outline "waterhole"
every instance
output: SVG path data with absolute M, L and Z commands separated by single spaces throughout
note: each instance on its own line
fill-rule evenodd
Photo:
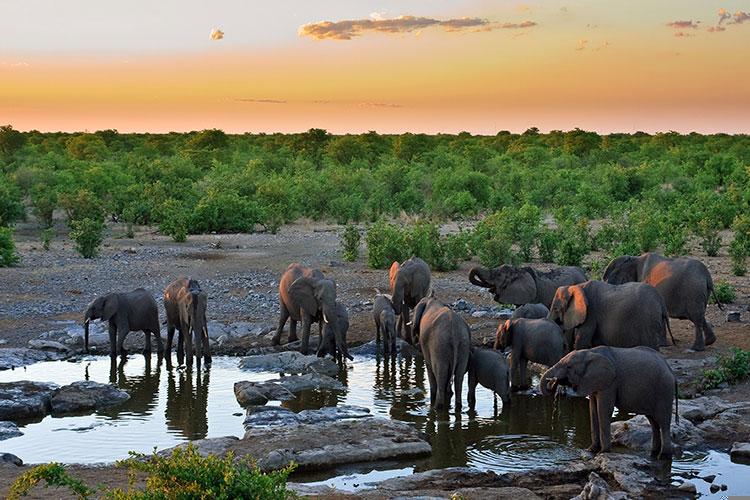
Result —
M 464 385 L 464 411 L 460 414 L 436 414 L 429 410 L 429 391 L 423 359 L 408 357 L 357 357 L 338 377 L 348 387 L 346 392 L 308 391 L 281 405 L 295 411 L 345 404 L 367 407 L 376 415 L 410 423 L 428 436 L 433 452 L 431 457 L 373 464 L 356 464 L 321 473 L 295 475 L 295 481 L 318 482 L 349 490 L 360 488 L 370 482 L 436 468 L 466 466 L 499 472 L 519 471 L 558 465 L 579 457 L 590 440 L 587 399 L 573 397 L 549 398 L 533 393 L 514 394 L 510 405 L 506 407 L 487 390 L 478 386 L 476 412 L 466 410 L 466 379 Z M 244 411 L 235 400 L 233 383 L 242 380 L 261 381 L 279 377 L 277 373 L 243 371 L 238 368 L 239 358 L 218 356 L 209 370 L 188 373 L 135 354 L 125 362 L 111 364 L 109 358 L 92 356 L 80 361 L 44 362 L 11 371 L 0 372 L 0 382 L 25 380 L 54 382 L 61 385 L 84 379 L 112 383 L 128 392 L 132 398 L 123 404 L 85 416 L 46 417 L 40 421 L 23 423 L 19 427 L 25 435 L 0 442 L 1 451 L 16 454 L 27 463 L 55 461 L 66 463 L 104 463 L 127 457 L 129 451 L 148 453 L 191 440 L 229 435 L 243 436 Z M 731 491 L 750 491 L 747 466 L 730 463 L 726 453 L 713 452 L 686 454 L 664 472 L 678 477 L 699 469 L 701 475 L 717 474 L 717 482 L 727 484 Z M 698 487 L 708 493 L 708 483 Z

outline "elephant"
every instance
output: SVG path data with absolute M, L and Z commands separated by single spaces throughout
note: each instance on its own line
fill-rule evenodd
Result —
M 381 339 L 381 332 L 383 339 L 383 346 L 384 352 L 396 352 L 396 316 L 392 301 L 388 295 L 378 293 L 373 304 L 373 318 L 376 329 L 376 341 L 379 343 Z
M 347 309 L 342 303 L 336 301 L 335 314 L 329 318 L 330 322 L 325 324 L 320 344 L 316 353 L 318 357 L 324 357 L 329 353 L 338 361 L 339 365 L 343 365 L 343 357 L 346 356 L 348 360 L 353 360 L 353 357 L 337 348 L 338 345 L 346 345 L 346 336 L 349 326 L 349 317 Z M 339 341 L 336 337 L 337 334 L 343 336 L 343 339 Z
M 540 303 L 549 308 L 558 287 L 578 284 L 586 281 L 587 277 L 581 268 L 573 266 L 560 267 L 546 272 L 541 272 L 529 267 L 519 267 L 505 264 L 493 269 L 479 266 L 470 269 L 469 280 L 474 285 L 489 289 L 497 303 L 520 305 L 531 303 Z
M 668 327 L 667 309 L 661 296 L 651 285 L 643 283 L 627 283 L 620 285 L 611 285 L 602 281 L 588 281 L 578 285 L 558 287 L 548 318 L 567 330 L 574 330 L 573 349 L 584 349 L 600 345 L 616 347 L 627 347 L 644 346 L 659 350 L 657 346 L 666 344 L 666 331 Z
M 472 348 L 470 354 L 468 366 L 468 399 L 469 409 L 472 410 L 476 407 L 476 397 L 475 392 L 477 384 L 493 391 L 495 401 L 498 394 L 503 402 L 503 406 L 510 404 L 510 392 L 509 388 L 510 380 L 509 366 L 503 354 L 492 350 L 480 348 Z
M 301 321 L 303 329 L 300 350 L 302 354 L 308 354 L 310 329 L 312 322 L 319 322 L 319 336 L 322 344 L 322 337 L 323 323 L 329 323 L 328 318 L 334 318 L 336 305 L 336 283 L 332 280 L 326 279 L 319 270 L 310 268 L 294 262 L 288 266 L 281 279 L 279 285 L 280 318 L 277 330 L 272 339 L 272 345 L 279 345 L 282 332 L 287 319 L 291 319 L 289 338 L 289 343 L 297 340 L 296 328 L 297 322 Z M 338 325 L 332 325 L 338 349 L 348 358 L 348 352 L 345 342 L 341 344 L 342 336 L 338 330 Z
M 151 334 L 156 338 L 158 355 L 163 355 L 164 348 L 160 334 L 160 328 L 157 304 L 151 293 L 141 287 L 129 292 L 117 292 L 99 296 L 88 305 L 84 315 L 84 348 L 88 353 L 89 327 L 90 321 L 98 319 L 109 323 L 110 356 L 115 358 L 118 354 L 125 357 L 127 353 L 123 346 L 126 335 L 131 331 L 143 331 L 145 335 L 145 345 L 144 354 L 151 354 Z
M 164 306 L 167 318 L 167 338 L 166 342 L 167 364 L 171 365 L 171 350 L 175 329 L 179 331 L 177 347 L 177 358 L 179 366 L 185 361 L 188 368 L 192 368 L 193 360 L 193 353 L 195 349 L 196 365 L 200 369 L 201 357 L 204 357 L 206 365 L 211 364 L 211 358 L 206 316 L 207 302 L 207 295 L 196 280 L 180 277 L 165 288 L 163 298 Z
M 528 319 L 523 318 L 507 320 L 499 324 L 496 334 L 494 348 L 499 351 L 511 347 L 510 359 L 511 363 L 511 387 L 515 390 L 528 389 L 526 370 L 528 361 L 549 366 L 555 365 L 567 352 L 565 339 L 561 328 L 555 323 L 545 318 L 541 319 Z
M 403 327 L 404 334 L 402 338 L 411 344 L 417 343 L 418 339 L 412 337 L 411 326 L 409 319 L 410 308 L 413 309 L 421 299 L 427 296 L 430 289 L 431 275 L 429 267 L 426 262 L 417 257 L 413 256 L 400 265 L 394 261 L 389 272 L 389 277 L 393 308 L 398 318 L 397 329 L 400 335 Z
M 589 397 L 589 404 L 592 442 L 589 452 L 608 452 L 611 448 L 611 421 L 614 406 L 621 411 L 645 415 L 652 426 L 652 456 L 669 457 L 673 453 L 670 433 L 672 401 L 676 402 L 674 412 L 677 421 L 677 381 L 664 357 L 653 349 L 641 346 L 629 348 L 601 346 L 594 348 L 575 351 L 568 354 L 543 374 L 540 381 L 541 392 L 546 395 L 554 394 L 558 386 L 570 386 L 579 395 Z
M 540 303 L 528 303 L 516 308 L 511 315 L 511 319 L 519 319 L 523 318 L 530 319 L 537 319 L 546 318 L 549 313 L 548 307 Z
M 430 400 L 433 407 L 438 410 L 447 410 L 452 396 L 451 379 L 454 385 L 456 398 L 455 409 L 459 413 L 461 406 L 461 392 L 463 379 L 468 367 L 471 345 L 470 329 L 461 317 L 432 296 L 421 299 L 417 304 L 414 313 L 413 326 L 419 342 L 427 370 L 430 388 Z
M 716 341 L 716 337 L 710 324 L 706 321 L 705 312 L 709 296 L 711 293 L 719 306 L 723 309 L 716 297 L 710 272 L 704 264 L 698 260 L 690 258 L 666 258 L 658 254 L 649 252 L 637 257 L 633 256 L 620 256 L 611 261 L 605 270 L 603 280 L 612 284 L 620 284 L 633 281 L 647 283 L 655 287 L 665 301 L 669 317 L 677 319 L 688 319 L 693 323 L 695 330 L 695 338 L 692 349 L 700 352 Z

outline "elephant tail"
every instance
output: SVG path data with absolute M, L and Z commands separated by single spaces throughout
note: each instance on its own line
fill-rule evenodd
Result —
M 719 300 L 716 294 L 714 289 L 712 287 L 711 292 L 712 296 L 714 299 L 717 305 L 721 311 L 724 311 L 724 307 L 722 303 Z
M 664 316 L 666 317 L 664 318 L 667 331 L 669 332 L 673 345 L 677 345 L 677 342 L 673 334 L 668 316 Z

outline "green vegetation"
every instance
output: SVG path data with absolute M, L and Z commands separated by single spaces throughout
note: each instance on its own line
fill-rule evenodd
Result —
M 283 224 L 303 217 L 342 223 L 370 223 L 405 216 L 434 221 L 495 218 L 480 227 L 462 251 L 444 250 L 426 232 L 415 239 L 428 242 L 427 246 L 417 245 L 448 269 L 457 255 L 469 252 L 488 264 L 536 260 L 579 264 L 594 247 L 607 257 L 655 250 L 671 255 L 683 254 L 696 243 L 712 256 L 720 251 L 719 231 L 730 228 L 745 235 L 730 249 L 736 271 L 741 272 L 750 251 L 750 171 L 750 137 L 745 135 L 615 134 L 603 135 L 580 130 L 543 134 L 532 128 L 520 135 L 502 131 L 493 136 L 404 134 L 392 135 L 367 134 L 335 136 L 316 128 L 300 134 L 254 134 L 229 135 L 215 129 L 181 134 L 120 134 L 110 129 L 86 134 L 23 132 L 0 126 L 0 225 L 6 226 L 24 218 L 26 206 L 42 227 L 50 227 L 55 209 L 63 209 L 69 220 L 122 220 L 130 229 L 134 224 L 154 226 L 179 241 L 193 233 L 275 231 Z M 382 268 L 384 256 L 376 248 L 367 262 Z M 408 254 L 404 247 L 395 250 L 390 241 L 387 256 Z M 598 221 L 583 233 L 583 219 Z
M 724 383 L 731 384 L 736 384 L 745 380 L 750 376 L 750 351 L 734 347 L 729 355 L 725 356 L 720 356 L 717 363 L 717 368 L 707 369 L 702 372 L 700 384 L 703 390 L 707 390 L 715 388 Z
M 97 256 L 103 239 L 104 224 L 99 220 L 87 218 L 70 221 L 70 238 L 75 242 L 77 251 L 85 258 L 93 258 Z
M 181 499 L 253 499 L 284 500 L 294 497 L 293 493 L 286 489 L 286 481 L 294 466 L 270 473 L 263 473 L 249 460 L 235 460 L 231 453 L 222 458 L 211 455 L 203 457 L 190 445 L 183 449 L 175 449 L 170 456 L 160 456 L 155 453 L 149 456 L 131 452 L 131 458 L 117 463 L 118 467 L 127 468 L 131 478 L 144 477 L 145 488 L 139 491 L 132 482 L 128 490 L 99 487 L 93 488 L 69 474 L 63 465 L 53 463 L 37 466 L 20 476 L 10 488 L 8 499 L 16 500 L 26 495 L 38 484 L 67 488 L 80 499 L 99 497 L 122 500 Z
M 714 285 L 714 293 L 719 302 L 723 304 L 729 304 L 733 303 L 736 297 L 736 292 L 734 287 L 730 284 L 722 280 Z
M 342 255 L 345 261 L 354 262 L 359 258 L 359 248 L 361 237 L 360 233 L 356 226 L 346 224 L 341 235 Z
M 16 251 L 15 244 L 12 237 L 12 229 L 0 227 L 0 267 L 9 267 L 19 262 L 20 259 Z
M 55 234 L 55 230 L 52 228 L 47 228 L 42 230 L 40 234 L 40 238 L 42 243 L 42 246 L 45 251 L 49 251 L 51 243 L 54 238 Z

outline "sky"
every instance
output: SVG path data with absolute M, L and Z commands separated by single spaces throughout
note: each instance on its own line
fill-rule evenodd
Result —
M 93 0 L 0 0 L 0 122 L 21 130 L 70 131 L 116 129 L 122 132 L 163 132 L 220 128 L 228 132 L 294 132 L 316 127 L 335 133 L 402 132 L 494 134 L 501 130 L 520 132 L 532 126 L 544 131 L 576 128 L 608 132 L 660 131 L 750 133 L 750 1 L 674 0 L 447 1 L 443 0 L 274 0 L 131 0 L 124 2 Z

